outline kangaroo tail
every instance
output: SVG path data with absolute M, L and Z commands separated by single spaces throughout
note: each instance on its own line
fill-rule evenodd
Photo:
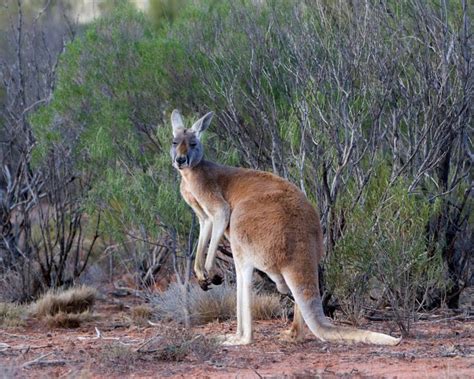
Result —
M 310 280 L 304 281 L 307 283 L 296 283 L 292 278 L 285 275 L 285 279 L 293 295 L 306 323 L 314 335 L 323 341 L 353 343 L 361 342 L 363 343 L 381 345 L 389 345 L 394 346 L 400 344 L 401 338 L 395 338 L 385 334 L 376 332 L 347 327 L 337 326 L 333 324 L 325 317 L 316 279 L 313 284 Z

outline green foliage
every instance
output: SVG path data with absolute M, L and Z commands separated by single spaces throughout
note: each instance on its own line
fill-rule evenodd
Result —
M 163 119 L 167 98 L 172 91 L 167 84 L 170 69 L 179 69 L 179 64 L 173 66 L 173 58 L 182 63 L 179 46 L 162 37 L 155 31 L 146 17 L 124 2 L 109 15 L 97 20 L 89 26 L 82 37 L 69 44 L 60 61 L 57 85 L 53 101 L 46 107 L 39 110 L 31 119 L 38 141 L 34 156 L 38 162 L 57 146 L 65 146 L 70 150 L 78 172 L 92 176 L 92 185 L 84 203 L 90 214 L 100 210 L 103 214 L 107 231 L 120 240 L 124 230 L 146 229 L 145 235 L 153 239 L 158 238 L 160 227 L 176 227 L 181 234 L 189 228 L 190 214 L 179 195 L 176 177 L 168 157 L 170 131 Z
M 331 292 L 337 296 L 345 313 L 355 321 L 363 314 L 365 306 L 371 302 L 370 297 L 375 293 L 379 304 L 384 302 L 391 305 L 401 330 L 405 334 L 409 332 L 410 325 L 416 316 L 415 311 L 424 305 L 426 292 L 430 289 L 442 287 L 442 263 L 440 251 L 436 249 L 427 231 L 427 227 L 437 205 L 428 204 L 422 197 L 408 193 L 406 183 L 401 179 L 390 187 L 387 167 L 383 165 L 378 167 L 376 174 L 369 184 L 365 196 L 365 201 L 348 211 L 347 204 L 341 201 L 340 209 L 345 212 L 346 228 L 327 264 L 328 282 Z
M 408 309 L 410 315 L 397 315 L 402 329 L 407 330 L 415 308 L 425 301 L 421 292 L 438 285 L 441 268 L 439 248 L 426 230 L 432 216 L 446 208 L 442 200 L 429 201 L 442 187 L 427 175 L 420 175 L 418 195 L 409 190 L 420 166 L 441 155 L 431 147 L 437 145 L 438 125 L 463 125 L 465 102 L 458 77 L 462 67 L 458 45 L 454 44 L 450 62 L 441 62 L 437 29 L 426 35 L 418 23 L 445 12 L 435 4 L 389 1 L 383 4 L 353 5 L 342 2 L 322 1 L 315 7 L 308 3 L 279 0 L 264 2 L 245 0 L 237 2 L 152 0 L 149 15 L 142 14 L 124 0 L 113 11 L 89 25 L 61 56 L 53 101 L 30 117 L 37 140 L 35 159 L 39 163 L 53 151 L 64 151 L 73 163 L 78 177 L 91 179 L 83 205 L 90 214 L 101 211 L 107 233 L 119 240 L 131 233 L 155 240 L 175 232 L 183 245 L 191 224 L 191 213 L 179 195 L 177 174 L 171 166 L 168 150 L 171 137 L 169 112 L 177 106 L 188 118 L 189 124 L 205 111 L 214 110 L 218 114 L 204 140 L 207 157 L 223 163 L 275 170 L 305 188 L 309 200 L 320 207 L 325 229 L 334 244 L 328 262 L 328 284 L 347 312 L 357 320 L 374 285 L 382 286 L 381 302 L 389 302 L 394 309 Z M 446 28 L 453 39 L 461 24 L 459 5 L 449 5 Z M 435 98 L 444 79 L 453 79 L 444 88 L 454 88 L 445 98 Z M 454 111 L 437 124 L 436 117 L 449 108 Z M 450 194 L 462 199 L 465 185 Z M 391 180 L 402 165 L 404 169 L 398 180 Z M 443 25 L 434 18 L 434 26 Z M 439 162 L 431 161 L 433 170 Z M 431 106 L 443 104 L 438 110 Z
M 100 211 L 106 233 L 118 240 L 126 239 L 128 234 L 156 240 L 165 232 L 176 230 L 179 239 L 185 241 L 191 222 L 191 213 L 179 194 L 177 175 L 171 165 L 168 150 L 171 134 L 168 118 L 175 98 L 177 105 L 196 95 L 196 78 L 185 71 L 188 66 L 186 51 L 177 40 L 167 36 L 167 30 L 172 24 L 155 29 L 151 20 L 126 2 L 122 2 L 115 10 L 94 22 L 85 30 L 84 35 L 69 44 L 60 59 L 57 83 L 53 101 L 36 112 L 31 119 L 38 143 L 34 152 L 35 162 L 40 162 L 54 149 L 67 149 L 78 173 L 91 178 L 91 184 L 83 205 L 91 215 Z M 237 164 L 239 160 L 236 151 L 208 133 L 205 142 L 209 155 L 216 155 L 220 161 Z M 154 2 L 154 7 L 167 2 Z
M 151 0 L 149 6 L 149 15 L 152 21 L 156 26 L 158 28 L 163 27 L 168 23 L 172 23 L 178 16 L 180 11 L 184 6 L 187 0 Z

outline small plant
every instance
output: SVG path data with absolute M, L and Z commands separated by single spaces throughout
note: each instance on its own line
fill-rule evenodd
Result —
M 0 327 L 12 327 L 23 326 L 25 323 L 25 315 L 27 315 L 27 311 L 24 306 L 19 305 L 14 303 L 0 303 Z
M 59 312 L 54 315 L 46 315 L 44 318 L 45 323 L 51 328 L 78 328 L 83 322 L 92 321 L 94 318 L 93 314 L 89 311 L 87 311 L 80 313 L 71 313 Z
M 153 312 L 151 307 L 147 305 L 140 305 L 133 307 L 131 310 L 131 317 L 134 323 L 138 325 L 146 325 L 148 320 L 152 317 Z
M 92 310 L 94 304 L 97 296 L 97 292 L 94 288 L 86 286 L 79 286 L 64 291 L 58 290 L 52 290 L 48 292 L 32 305 L 32 313 L 44 321 L 51 327 L 57 327 L 72 328 L 79 327 L 81 323 L 93 319 Z
M 412 322 L 416 320 L 416 312 L 425 306 L 427 295 L 438 289 L 442 289 L 442 261 L 441 254 L 426 235 L 426 228 L 431 212 L 430 205 L 407 193 L 406 189 L 396 186 L 393 190 L 391 198 L 384 202 L 383 207 L 378 215 L 379 221 L 374 225 L 373 229 L 375 236 L 373 243 L 374 260 L 373 273 L 375 277 L 386 288 L 385 296 L 395 315 L 395 320 L 403 335 L 408 335 Z
M 144 345 L 137 350 L 141 355 L 150 355 L 155 359 L 163 361 L 173 361 L 177 362 L 182 361 L 192 354 L 197 360 L 202 361 L 208 360 L 215 352 L 217 345 L 215 340 L 200 334 L 193 334 L 190 330 L 171 327 L 162 327 L 155 337 L 151 339 Z
M 33 304 L 33 313 L 39 316 L 55 315 L 61 312 L 68 313 L 80 313 L 91 310 L 95 302 L 97 296 L 97 292 L 94 288 L 86 286 L 79 286 L 81 287 L 76 287 L 66 290 L 53 290 L 49 291 Z
M 187 305 L 192 324 L 203 324 L 218 320 L 227 320 L 235 317 L 236 301 L 236 297 L 235 288 L 225 285 L 212 288 L 208 291 L 204 291 L 197 285 L 191 285 L 189 289 L 189 293 Z M 186 305 L 183 301 L 181 296 L 182 290 L 178 284 L 172 284 L 165 292 L 158 294 L 152 299 L 152 303 L 155 307 L 155 312 L 158 317 L 163 320 L 172 320 L 180 323 L 184 322 Z M 280 303 L 280 299 L 278 295 L 254 293 L 252 299 L 252 311 L 254 319 L 269 319 L 280 317 L 282 312 Z
M 364 205 L 356 206 L 350 213 L 346 212 L 347 224 L 327 264 L 327 281 L 331 291 L 337 297 L 342 310 L 351 321 L 357 323 L 370 303 L 370 292 L 376 290 L 378 305 L 386 304 L 391 306 L 395 321 L 404 335 L 409 333 L 411 324 L 416 318 L 416 312 L 423 307 L 428 294 L 435 289 L 442 288 L 442 269 L 441 256 L 427 235 L 426 230 L 430 216 L 433 212 L 433 206 L 415 195 L 409 194 L 407 186 L 401 181 L 386 190 L 388 183 L 388 177 L 383 170 L 379 170 L 377 179 L 369 184 Z
M 133 350 L 130 346 L 123 345 L 119 343 L 110 343 L 102 346 L 101 351 L 101 358 L 110 363 L 117 364 L 115 365 L 125 364 L 129 365 L 134 363 L 137 360 L 138 356 L 137 352 Z

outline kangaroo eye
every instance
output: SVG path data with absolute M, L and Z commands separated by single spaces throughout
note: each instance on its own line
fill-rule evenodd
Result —
M 173 141 L 172 144 L 174 146 L 178 145 L 179 144 L 175 141 Z
M 196 147 L 197 144 L 195 143 L 190 143 L 190 147 Z

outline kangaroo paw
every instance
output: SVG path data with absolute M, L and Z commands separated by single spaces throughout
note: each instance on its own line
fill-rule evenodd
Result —
M 199 284 L 202 290 L 207 291 L 210 289 L 209 286 L 211 283 L 209 279 L 208 278 L 204 278 L 206 279 L 198 280 L 198 284 Z
M 204 291 L 208 291 L 210 288 L 211 284 L 215 285 L 219 285 L 223 283 L 223 278 L 220 274 L 211 272 L 211 275 L 207 274 L 208 273 L 204 274 L 204 277 L 198 277 L 198 282 L 200 286 Z
M 280 333 L 279 338 L 280 341 L 295 343 L 302 342 L 304 339 L 304 333 L 296 327 L 292 326 L 291 328 Z
M 211 283 L 215 285 L 221 285 L 223 282 L 223 277 L 219 274 L 215 273 L 217 274 L 214 274 L 211 280 Z
M 222 336 L 218 337 L 218 341 L 220 341 L 221 345 L 226 346 L 234 346 L 247 345 L 252 343 L 252 339 L 247 337 L 248 338 L 238 335 L 231 335 L 233 336 L 226 335 L 228 336 Z

